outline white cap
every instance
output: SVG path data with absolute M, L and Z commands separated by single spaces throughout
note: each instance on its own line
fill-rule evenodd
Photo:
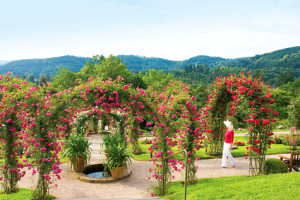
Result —
M 233 130 L 233 125 L 231 121 L 227 120 L 225 121 L 224 122 L 224 123 L 226 126 L 228 128 L 232 130 Z

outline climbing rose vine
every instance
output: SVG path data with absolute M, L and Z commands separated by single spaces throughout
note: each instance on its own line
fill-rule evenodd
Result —
M 205 106 L 204 112 L 204 116 L 209 143 L 209 153 L 212 154 L 217 155 L 221 154 L 224 140 L 225 126 L 223 123 L 227 116 L 236 115 L 236 112 L 239 112 L 239 106 L 242 102 L 245 106 L 243 112 L 249 113 L 245 117 L 244 122 L 247 123 L 249 134 L 249 146 L 247 147 L 250 158 L 250 171 L 252 175 L 263 174 L 263 163 L 265 159 L 265 154 L 267 149 L 273 142 L 269 136 L 273 135 L 271 123 L 277 121 L 274 117 L 278 114 L 269 107 L 275 100 L 271 98 L 271 94 L 269 90 L 270 86 L 265 85 L 261 78 L 246 77 L 242 72 L 240 76 L 230 75 L 228 77 L 216 78 L 212 86 L 213 89 Z M 226 109 L 228 105 L 229 109 Z

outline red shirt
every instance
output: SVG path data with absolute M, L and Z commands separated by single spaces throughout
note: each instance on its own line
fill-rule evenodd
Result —
M 233 143 L 234 135 L 234 134 L 233 130 L 229 131 L 228 129 L 225 134 L 225 142 L 228 143 Z

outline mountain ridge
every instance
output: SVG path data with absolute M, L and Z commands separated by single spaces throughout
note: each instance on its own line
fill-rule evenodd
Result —
M 223 66 L 236 67 L 248 69 L 259 69 L 271 67 L 277 67 L 286 66 L 297 71 L 299 71 L 300 65 L 300 46 L 295 46 L 271 52 L 253 56 L 254 57 L 234 58 L 234 59 L 201 55 L 195 56 L 185 60 L 179 61 L 175 61 L 162 58 L 131 55 L 117 55 L 127 67 L 132 71 L 145 71 L 150 69 L 170 71 L 171 70 L 182 69 L 187 65 L 206 65 L 210 67 L 218 67 Z M 66 67 L 73 72 L 79 72 L 81 68 L 85 65 L 87 61 L 92 62 L 92 58 L 67 55 L 64 56 L 40 59 L 27 59 L 12 61 L 6 64 L 0 65 L 0 74 L 6 74 L 7 72 L 11 72 L 16 75 L 24 75 L 33 74 L 37 76 L 48 73 L 53 76 L 58 70 L 60 66 Z M 298 76 L 299 72 L 295 74 Z

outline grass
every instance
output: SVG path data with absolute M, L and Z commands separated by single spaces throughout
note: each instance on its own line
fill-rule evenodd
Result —
M 276 128 L 276 129 L 271 130 L 274 132 L 286 131 L 290 131 L 290 129 L 289 128 L 279 129 Z M 250 131 L 246 130 L 238 131 L 239 130 L 234 130 L 234 133 L 247 133 Z
M 272 154 L 289 153 L 292 151 L 288 149 L 291 147 L 281 144 L 272 144 L 271 147 L 271 149 L 267 149 L 266 155 L 267 154 L 268 155 Z M 133 154 L 133 159 L 143 161 L 151 161 L 149 150 L 148 150 L 151 145 L 149 144 L 143 144 L 142 140 L 141 142 L 140 140 L 139 142 L 142 149 L 145 153 L 144 154 L 134 155 Z M 236 149 L 233 149 L 231 152 L 234 157 L 238 157 L 247 156 L 247 151 L 246 146 L 240 146 Z M 205 149 L 206 148 L 202 148 L 198 151 L 197 152 L 197 156 L 198 156 L 202 159 L 208 159 L 220 157 L 222 156 L 213 156 L 206 154 Z M 235 136 L 234 142 L 240 141 L 246 143 L 247 143 L 248 139 L 248 137 L 246 136 Z M 177 148 L 173 148 L 173 152 L 178 152 L 178 150 Z
M 296 199 L 300 197 L 300 189 L 299 191 L 300 183 L 300 173 L 286 173 L 284 174 L 277 174 L 257 176 L 253 177 L 243 176 L 238 176 L 215 178 L 211 178 L 199 179 L 197 184 L 193 185 L 189 185 L 187 188 L 187 199 L 191 200 L 202 199 L 271 199 Z M 170 183 L 170 186 L 168 190 L 168 194 L 163 197 L 164 198 L 172 200 L 183 199 L 184 197 L 184 187 L 182 183 L 178 181 Z
M 149 132 L 151 131 L 143 131 L 143 137 L 153 137 L 153 135 Z M 286 128 L 282 129 L 274 129 L 271 131 L 275 132 L 286 131 L 290 131 L 290 129 L 289 128 Z M 234 130 L 234 133 L 247 133 L 250 131 L 246 130 L 238 131 L 239 130 Z
M 0 199 L 3 200 L 31 200 L 32 198 L 32 197 L 34 190 L 26 189 L 22 188 L 21 187 L 17 193 L 5 194 L 3 190 L 0 191 Z M 55 197 L 50 195 L 49 198 L 50 199 L 55 199 Z

